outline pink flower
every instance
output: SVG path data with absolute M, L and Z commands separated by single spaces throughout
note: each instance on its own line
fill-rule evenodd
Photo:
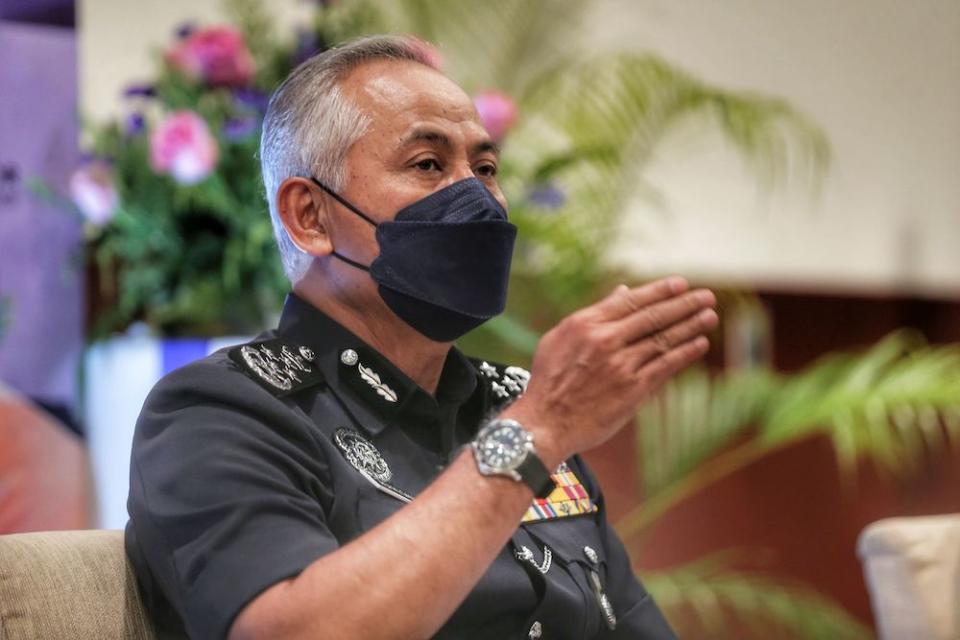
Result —
M 493 140 L 500 142 L 516 121 L 518 116 L 518 110 L 516 105 L 510 97 L 503 93 L 495 90 L 486 90 L 474 96 L 474 103 L 481 122 Z
M 190 77 L 214 86 L 246 86 L 251 80 L 254 73 L 254 60 L 241 34 L 231 27 L 221 26 L 194 31 L 176 43 L 166 54 L 167 62 Z
M 113 170 L 110 164 L 102 160 L 90 160 L 76 169 L 69 180 L 69 190 L 72 199 L 86 219 L 96 225 L 100 226 L 110 221 L 115 213 L 119 202 L 117 192 L 115 188 Z
M 202 180 L 212 172 L 216 165 L 218 157 L 218 147 L 204 119 L 193 111 L 185 110 L 172 113 L 150 133 L 150 162 L 153 169 L 159 173 L 172 175 L 175 180 L 182 184 L 194 184 Z

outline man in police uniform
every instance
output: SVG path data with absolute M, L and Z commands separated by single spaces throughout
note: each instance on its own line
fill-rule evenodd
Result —
M 163 635 L 203 638 L 491 638 L 673 638 L 673 633 L 633 573 L 623 546 L 607 522 L 602 493 L 577 454 L 610 438 L 665 379 L 704 354 L 715 318 L 713 295 L 672 277 L 637 288 L 619 287 L 603 300 L 572 315 L 543 337 L 529 372 L 462 356 L 452 341 L 503 309 L 514 234 L 496 178 L 498 154 L 465 92 L 436 70 L 415 40 L 379 36 L 352 42 L 301 64 L 274 94 L 264 124 L 261 152 L 267 195 L 287 273 L 293 285 L 277 330 L 173 372 L 156 386 L 142 410 L 133 447 L 127 547 L 146 603 Z

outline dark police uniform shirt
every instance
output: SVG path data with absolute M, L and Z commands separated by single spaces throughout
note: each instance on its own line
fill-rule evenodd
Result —
M 290 295 L 277 330 L 263 334 L 247 345 L 219 352 L 170 374 L 155 387 L 143 407 L 133 444 L 126 548 L 146 604 L 163 637 L 224 638 L 238 612 L 267 587 L 299 573 L 315 560 L 354 539 L 400 509 L 437 477 L 484 422 L 524 390 L 527 373 L 469 359 L 453 348 L 447 358 L 435 397 L 425 392 L 383 357 L 309 304 Z M 634 576 L 622 544 L 608 524 L 600 490 L 584 463 L 576 456 L 561 465 L 554 477 L 559 486 L 547 500 L 533 502 L 511 539 L 470 594 L 435 637 L 446 639 L 577 639 L 598 638 L 663 639 L 675 637 L 653 601 Z M 404 557 L 431 549 L 400 548 L 382 572 L 405 571 Z M 462 509 L 473 509 L 469 495 L 463 496 Z

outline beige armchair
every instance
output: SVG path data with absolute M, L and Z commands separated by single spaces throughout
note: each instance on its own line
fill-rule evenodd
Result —
M 140 602 L 135 580 L 125 555 L 122 530 L 83 530 L 0 535 L 0 640 L 155 640 L 156 636 Z
M 960 640 L 960 514 L 934 516 L 891 518 L 872 523 L 861 534 L 858 546 L 881 640 Z

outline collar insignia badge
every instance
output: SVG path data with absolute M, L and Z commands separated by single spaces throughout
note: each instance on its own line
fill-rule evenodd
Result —
M 365 382 L 381 397 L 388 402 L 395 403 L 398 401 L 398 395 L 390 386 L 383 382 L 380 376 L 370 368 L 363 365 L 360 361 L 358 353 L 352 349 L 346 349 L 341 352 L 340 359 L 343 364 L 349 367 L 356 365 L 361 379 Z
M 369 368 L 365 367 L 358 360 L 357 367 L 362 379 L 374 389 L 379 396 L 383 397 L 387 402 L 396 403 L 398 399 L 397 393 L 386 384 L 382 382 L 380 376 Z

